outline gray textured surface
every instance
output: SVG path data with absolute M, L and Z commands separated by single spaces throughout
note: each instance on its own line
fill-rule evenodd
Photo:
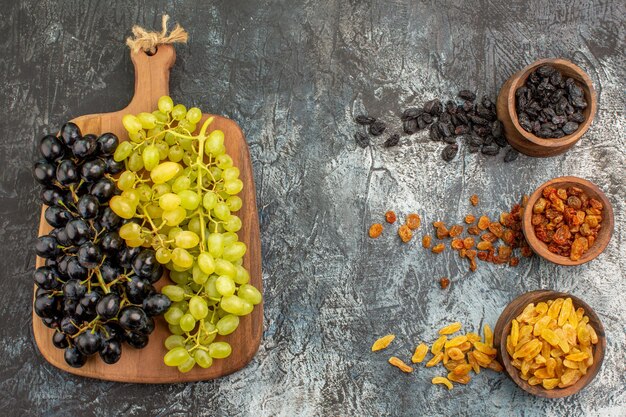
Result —
M 0 6 L 0 129 L 3 133 L 0 147 L 0 415 L 96 416 L 323 415 L 626 415 L 626 327 L 624 233 L 626 218 L 624 92 L 625 8 L 621 1 L 473 1 L 364 1 L 290 2 L 286 1 L 152 2 L 74 1 L 3 1 Z M 191 32 L 190 44 L 179 48 L 171 82 L 173 98 L 237 120 L 247 136 L 254 165 L 262 233 L 266 329 L 260 352 L 246 369 L 217 381 L 167 386 L 145 386 L 100 382 L 67 375 L 47 364 L 38 353 L 31 332 L 31 277 L 39 206 L 30 168 L 37 138 L 73 116 L 122 108 L 132 95 L 133 75 L 124 39 L 133 23 L 156 26 L 164 10 Z M 392 150 L 383 150 L 379 142 L 368 151 L 354 148 L 352 116 L 363 110 L 391 119 L 402 107 L 437 96 L 450 97 L 463 86 L 493 96 L 510 73 L 541 57 L 565 57 L 588 71 L 600 96 L 597 119 L 583 140 L 567 154 L 546 160 L 521 157 L 513 164 L 465 152 L 449 165 L 439 159 L 440 146 L 417 134 Z M 437 327 L 459 317 L 469 329 L 494 322 L 507 302 L 524 291 L 549 287 L 582 296 L 599 314 L 609 336 L 605 363 L 595 381 L 579 395 L 561 400 L 538 399 L 525 394 L 503 375 L 485 372 L 467 385 L 449 392 L 428 382 L 436 370 L 424 368 L 405 376 L 385 362 L 390 353 L 406 358 L 419 340 L 431 341 Z M 458 221 L 468 210 L 467 198 L 474 192 L 482 196 L 481 210 L 494 216 L 544 181 L 564 173 L 588 178 L 607 192 L 616 212 L 616 231 L 606 252 L 587 266 L 559 268 L 536 258 L 522 261 L 517 269 L 483 265 L 472 275 L 451 253 L 435 257 L 419 249 L 416 242 L 402 247 L 393 232 L 374 242 L 365 237 L 368 227 L 390 207 L 402 214 L 416 210 L 427 224 L 433 220 Z M 391 331 L 398 335 L 390 350 L 376 354 L 368 352 L 373 339 Z M 446 274 L 453 282 L 449 291 L 441 291 L 435 280 Z

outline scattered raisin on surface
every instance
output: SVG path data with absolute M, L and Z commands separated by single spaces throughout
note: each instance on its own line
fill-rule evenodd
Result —
M 384 143 L 384 147 L 388 148 L 389 147 L 393 147 L 397 145 L 398 145 L 400 139 L 400 135 L 396 133 L 395 133 L 391 135 L 390 136 Z
M 466 224 L 472 224 L 476 219 L 474 215 L 469 214 L 465 216 L 464 220 Z
M 449 230 L 449 236 L 452 237 L 456 237 L 460 235 L 463 231 L 463 227 L 459 225 L 453 225 Z
M 473 206 L 477 206 L 479 202 L 479 197 L 475 194 L 470 197 L 470 202 Z
M 476 94 L 468 90 L 462 90 L 458 92 L 458 97 L 459 97 L 464 100 L 466 100 L 472 102 L 476 99 Z
M 369 229 L 369 236 L 372 238 L 376 238 L 380 236 L 383 230 L 383 228 L 382 224 L 378 223 L 374 223 L 376 224 L 372 224 Z
M 406 243 L 410 241 L 413 235 L 413 234 L 410 228 L 406 225 L 401 225 L 398 230 L 398 234 L 403 242 Z
M 444 289 L 448 288 L 449 284 L 450 284 L 450 280 L 446 277 L 442 277 L 440 280 L 440 285 L 442 289 Z
M 479 219 L 477 226 L 480 230 L 486 230 L 491 222 L 488 217 L 483 215 Z
M 473 226 L 468 228 L 468 233 L 472 235 L 479 235 L 480 233 L 480 228 L 479 230 L 477 226 Z
M 391 224 L 395 223 L 395 222 L 397 218 L 395 212 L 391 210 L 390 210 L 385 213 L 385 218 L 387 222 Z
M 422 239 L 422 246 L 425 248 L 429 248 L 431 247 L 432 239 L 430 235 L 425 235 Z
M 453 238 L 451 242 L 451 247 L 456 250 L 460 250 L 464 248 L 463 240 L 459 238 Z
M 362 148 L 366 148 L 370 144 L 370 140 L 368 136 L 364 133 L 360 132 L 356 132 L 354 135 L 357 145 Z
M 504 162 L 511 162 L 517 159 L 519 155 L 519 153 L 516 149 L 512 148 L 511 148 L 507 150 L 507 151 L 504 158 Z
M 373 136 L 379 136 L 384 132 L 386 128 L 386 124 L 384 122 L 380 121 L 375 121 L 369 125 L 368 132 Z
M 364 115 L 357 115 L 355 119 L 356 123 L 363 125 L 369 125 L 375 122 L 377 120 L 373 117 L 372 117 Z
M 449 144 L 443 149 L 441 154 L 444 161 L 449 162 L 454 159 L 454 158 L 458 152 L 458 145 L 454 144 Z
M 418 229 L 421 223 L 421 220 L 418 214 L 414 213 L 410 213 L 407 217 L 405 222 L 408 227 L 413 230 Z
M 432 252 L 436 254 L 438 254 L 444 251 L 445 247 L 446 246 L 442 243 L 439 243 L 432 248 Z

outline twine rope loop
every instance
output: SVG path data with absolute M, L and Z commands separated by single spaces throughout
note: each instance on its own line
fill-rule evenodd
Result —
M 156 53 L 157 46 L 163 44 L 186 43 L 188 39 L 188 34 L 178 23 L 168 35 L 167 24 L 170 17 L 166 14 L 162 16 L 162 32 L 151 32 L 137 25 L 133 26 L 132 31 L 134 38 L 129 36 L 126 40 L 126 43 L 135 54 L 141 50 L 147 53 L 152 54 Z

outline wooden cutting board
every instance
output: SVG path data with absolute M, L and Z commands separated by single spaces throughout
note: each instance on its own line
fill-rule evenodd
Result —
M 73 368 L 66 364 L 62 350 L 55 347 L 52 343 L 53 330 L 44 326 L 39 317 L 33 313 L 33 331 L 38 348 L 46 360 L 58 368 L 73 374 L 105 380 L 141 383 L 174 383 L 214 379 L 237 371 L 250 362 L 260 345 L 263 323 L 263 304 L 258 304 L 251 315 L 242 317 L 238 329 L 230 335 L 215 339 L 229 342 L 233 348 L 231 356 L 226 359 L 215 360 L 210 368 L 205 369 L 195 366 L 193 370 L 184 374 L 174 368 L 165 366 L 163 360 L 166 350 L 162 344 L 169 333 L 166 322 L 161 317 L 157 319 L 156 328 L 150 337 L 148 346 L 139 351 L 123 343 L 121 360 L 113 365 L 106 365 L 96 354 L 81 368 Z M 135 93 L 128 107 L 116 112 L 81 116 L 73 120 L 80 128 L 83 133 L 101 134 L 107 132 L 114 132 L 121 141 L 129 139 L 121 121 L 122 116 L 129 113 L 150 112 L 156 109 L 159 97 L 169 94 L 169 73 L 175 61 L 175 51 L 171 45 L 160 45 L 156 54 L 149 56 L 143 52 L 131 53 L 131 58 L 135 68 Z M 238 214 L 242 221 L 242 228 L 238 233 L 240 240 L 246 244 L 248 249 L 244 259 L 244 265 L 250 273 L 250 283 L 262 292 L 261 251 L 258 217 L 252 168 L 247 144 L 241 129 L 234 121 L 220 116 L 204 114 L 199 126 L 210 116 L 216 117 L 208 130 L 220 129 L 224 132 L 227 151 L 240 171 L 240 179 L 245 183 L 240 195 L 244 203 Z M 45 205 L 41 215 L 39 236 L 48 234 L 51 230 L 44 217 Z M 157 288 L 170 283 L 169 279 L 165 276 L 156 284 Z M 36 267 L 42 266 L 45 261 L 37 256 Z

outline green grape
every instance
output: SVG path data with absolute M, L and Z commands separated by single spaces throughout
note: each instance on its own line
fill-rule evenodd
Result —
M 213 130 L 209 135 L 205 142 L 205 152 L 209 154 L 217 154 L 223 145 L 224 143 L 224 133 L 220 130 Z
M 186 210 L 181 207 L 177 207 L 176 209 L 168 211 L 164 211 L 162 216 L 163 220 L 165 220 L 167 225 L 172 226 L 176 226 L 180 224 L 184 220 L 186 216 Z
M 230 181 L 236 179 L 238 179 L 240 174 L 240 170 L 236 167 L 230 167 L 225 169 L 224 169 L 222 173 L 222 178 L 226 181 Z
M 145 130 L 142 129 L 136 132 L 129 132 L 129 138 L 132 142 L 137 143 L 142 143 L 146 138 L 146 134 Z
M 157 124 L 157 120 L 156 116 L 150 113 L 144 112 L 142 112 L 137 115 L 137 117 L 141 124 L 143 129 L 147 130 L 155 128 Z
M 186 118 L 190 123 L 196 124 L 200 121 L 202 117 L 202 113 L 200 109 L 196 107 L 192 107 L 187 111 Z
M 136 189 L 137 192 L 139 196 L 140 201 L 142 202 L 146 202 L 151 200 L 152 196 L 152 190 L 149 185 L 144 183 L 144 184 L 139 185 Z
M 172 145 L 169 149 L 168 157 L 170 161 L 175 162 L 179 162 L 183 159 L 184 153 L 184 151 L 181 146 L 177 145 Z
M 141 154 L 137 151 L 133 151 L 127 161 L 127 168 L 132 171 L 137 172 L 141 170 L 144 166 L 143 161 Z
M 161 292 L 165 295 L 172 301 L 182 301 L 184 298 L 185 293 L 183 288 L 179 286 L 173 285 L 165 285 L 161 290 Z
M 247 284 L 242 284 L 237 293 L 240 298 L 254 305 L 258 305 L 262 300 L 262 294 L 254 286 Z
M 196 130 L 196 125 L 188 120 L 187 119 L 183 119 L 178 123 L 178 127 L 183 130 L 187 132 L 184 133 L 192 133 Z
M 241 258 L 233 262 L 233 264 L 235 267 L 240 266 L 244 265 L 243 264 L 243 258 Z
M 157 127 L 152 128 L 147 131 L 147 137 L 157 140 L 163 139 L 164 135 L 163 131 L 163 127 L 159 126 L 155 126 Z
M 178 227 L 172 227 L 168 233 L 168 239 L 170 240 L 175 239 L 175 238 L 179 233 L 183 231 L 182 228 Z
M 231 295 L 229 296 L 224 296 L 220 303 L 220 307 L 226 312 L 240 316 L 243 316 L 249 314 L 253 311 L 254 306 L 249 302 L 241 298 L 236 295 Z
M 161 197 L 163 195 L 170 192 L 171 188 L 169 184 L 165 183 L 166 184 L 154 184 L 152 187 L 153 193 L 153 197 L 157 199 Z
M 180 146 L 183 150 L 184 151 L 190 152 L 192 150 L 193 146 L 193 141 L 189 139 L 183 138 L 179 138 L 179 144 Z M 186 153 L 183 153 L 183 157 L 185 154 Z
M 192 314 L 188 313 L 186 313 L 181 317 L 179 325 L 183 331 L 188 332 L 189 332 L 194 329 L 196 322 L 196 320 Z
M 242 266 L 240 265 L 236 265 L 238 266 L 235 266 L 236 271 L 236 275 L 234 278 L 235 283 L 239 285 L 247 284 L 249 282 L 250 278 L 248 271 Z
M 235 293 L 236 287 L 234 281 L 228 276 L 223 275 L 218 277 L 215 283 L 216 288 L 219 293 L 223 296 L 230 296 Z
M 161 264 L 166 264 L 170 262 L 171 258 L 171 252 L 166 248 L 160 247 L 162 248 L 157 249 L 155 256 L 156 256 L 156 260 Z M 171 279 L 171 275 L 170 273 L 170 277 Z
M 146 211 L 150 217 L 154 220 L 154 219 L 161 218 L 163 210 L 161 208 L 154 204 L 149 204 L 145 206 Z
M 179 346 L 168 351 L 168 352 L 164 357 L 164 361 L 165 365 L 170 366 L 178 366 L 188 361 L 191 357 L 185 347 Z
M 192 271 L 192 275 L 194 283 L 201 285 L 204 285 L 208 279 L 209 275 L 203 272 L 200 268 L 196 262 L 193 267 Z
M 229 197 L 225 201 L 228 207 L 231 212 L 236 212 L 240 210 L 243 204 L 243 202 L 241 198 L 237 196 L 234 195 Z
M 174 282 L 180 285 L 184 285 L 188 283 L 189 281 L 189 275 L 187 271 L 170 271 L 170 279 Z M 170 259 L 171 257 L 171 252 L 170 254 Z
M 174 325 L 178 325 L 182 316 L 184 315 L 184 312 L 177 308 L 170 307 L 165 313 L 164 315 L 164 319 L 170 324 Z
M 222 255 L 224 248 L 224 240 L 223 236 L 219 233 L 212 233 L 207 239 L 209 253 L 214 257 L 219 257 Z
M 234 180 L 225 181 L 224 186 L 224 190 L 225 190 L 227 194 L 232 195 L 238 194 L 243 188 L 243 182 L 239 179 L 232 179 Z
M 190 219 L 190 220 L 187 226 L 188 230 L 189 230 L 199 235 L 201 234 L 201 225 L 200 220 L 197 216 Z
M 156 144 L 157 149 L 158 147 L 159 152 L 159 156 L 160 160 L 164 160 L 168 157 L 169 153 L 169 147 L 166 143 L 162 141 L 158 141 Z
M 218 181 L 221 179 L 222 175 L 222 170 L 219 168 L 215 166 L 212 166 L 209 170 L 214 181 Z
M 213 360 L 206 351 L 199 349 L 197 349 L 194 353 L 194 359 L 197 364 L 201 367 L 205 369 L 210 367 L 212 364 Z
M 213 212 L 218 219 L 223 220 L 227 220 L 230 215 L 230 211 L 226 203 L 222 202 L 218 202 L 213 210 Z
M 207 211 L 212 209 L 216 206 L 218 202 L 218 198 L 217 194 L 216 194 L 211 191 L 208 191 L 204 194 L 203 199 L 203 206 Z
M 223 233 L 225 230 L 222 224 L 223 223 L 219 223 L 211 222 L 208 227 L 209 227 L 209 232 L 212 233 Z
M 189 190 L 181 190 L 178 194 L 181 200 L 181 206 L 187 210 L 195 210 L 199 206 L 201 198 L 196 192 Z
M 223 259 L 232 262 L 243 257 L 247 250 L 245 243 L 241 242 L 235 242 L 231 244 L 226 246 L 225 246 L 223 254 Z
M 219 275 L 225 275 L 233 279 L 236 275 L 236 269 L 234 265 L 230 262 L 224 259 L 219 258 L 217 259 L 216 260 L 216 268 L 215 273 Z
M 194 247 L 198 245 L 200 239 L 196 233 L 189 231 L 182 231 L 176 235 L 175 239 L 175 243 L 177 247 L 185 249 L 189 249 Z
M 221 359 L 228 357 L 231 354 L 232 350 L 231 346 L 226 342 L 213 342 L 208 347 L 208 353 L 212 358 Z
M 178 301 L 173 303 L 172 306 L 179 309 L 184 313 L 186 313 L 187 312 L 189 308 L 189 303 L 185 300 L 181 300 L 183 301 Z M 184 284 L 180 284 L 184 287 L 186 285 Z
M 172 110 L 174 106 L 173 100 L 168 96 L 161 96 L 158 101 L 157 106 L 159 110 L 160 111 L 166 114 L 170 113 Z
M 133 218 L 136 209 L 136 205 L 132 204 L 128 199 L 121 196 L 113 196 L 109 202 L 109 205 L 113 212 L 123 219 L 129 219 Z
M 177 176 L 182 169 L 181 165 L 175 162 L 168 161 L 160 164 L 151 171 L 150 176 L 154 184 L 163 184 Z
M 125 242 L 127 246 L 132 248 L 139 247 L 144 245 L 144 240 L 140 238 L 141 239 L 136 239 L 126 240 Z
M 116 162 L 118 162 L 122 161 L 128 157 L 132 153 L 133 149 L 133 147 L 131 143 L 127 141 L 124 141 L 119 144 L 114 153 L 113 158 Z
M 199 254 L 197 260 L 199 268 L 206 274 L 208 275 L 212 274 L 215 270 L 215 262 L 213 256 L 209 253 L 204 252 Z
M 223 243 L 225 247 L 234 243 L 238 241 L 238 237 L 236 233 L 231 232 L 227 232 L 222 234 L 223 238 Z
M 151 171 L 157 166 L 159 165 L 160 158 L 159 149 L 154 145 L 149 145 L 143 150 L 142 157 L 144 167 L 147 171 Z
M 192 370 L 195 365 L 195 361 L 191 356 L 190 359 L 189 359 L 182 364 L 178 365 L 177 367 L 178 371 L 182 373 L 186 373 Z
M 206 292 L 209 297 L 212 298 L 219 299 L 222 295 L 217 291 L 215 283 L 216 283 L 218 276 L 214 275 L 211 275 L 207 281 L 204 286 Z
M 119 232 L 119 236 L 125 240 L 132 240 L 139 239 L 141 235 L 141 228 L 139 224 L 133 222 L 129 222 L 120 227 Z
M 242 226 L 242 223 L 239 217 L 234 215 L 231 215 L 226 221 L 224 225 L 223 224 L 224 229 L 228 231 L 229 232 L 236 232 L 240 230 Z
M 164 344 L 164 345 L 167 350 L 171 350 L 176 347 L 180 347 L 184 346 L 185 342 L 185 338 L 179 335 L 170 335 L 165 339 Z
M 169 122 L 169 117 L 167 113 L 159 110 L 156 110 L 151 113 L 155 116 L 159 123 L 160 123 L 164 124 Z
M 184 176 L 179 176 L 181 177 L 176 178 L 172 186 L 172 191 L 176 193 L 189 189 L 191 182 L 189 178 Z
M 227 314 L 218 321 L 216 325 L 217 330 L 218 334 L 224 336 L 232 333 L 236 330 L 239 325 L 240 320 L 238 316 L 230 314 Z
M 177 208 L 181 205 L 181 201 L 180 197 L 176 194 L 172 193 L 166 193 L 159 197 L 159 206 L 165 211 L 169 211 L 173 210 Z
M 193 317 L 197 320 L 201 320 L 208 316 L 208 307 L 206 301 L 202 297 L 198 296 L 193 296 L 189 301 L 189 311 Z
M 136 116 L 130 114 L 126 114 L 128 115 L 123 116 L 122 121 L 124 128 L 129 132 L 136 132 L 142 129 L 142 125 L 140 121 Z
M 173 325 L 168 323 L 168 328 L 170 332 L 171 333 L 175 335 L 183 335 L 185 332 L 177 325 Z
M 179 248 L 175 248 L 172 252 L 172 262 L 177 265 L 184 268 L 190 268 L 193 264 L 193 256 L 188 253 L 185 249 Z
M 186 116 L 187 111 L 185 106 L 181 104 L 178 104 L 173 107 L 171 114 L 173 119 L 179 121 L 183 120 Z
M 123 191 L 132 189 L 135 184 L 136 177 L 134 173 L 130 171 L 123 171 L 117 181 L 117 185 L 119 189 Z
M 205 346 L 211 343 L 216 339 L 217 333 L 215 324 L 211 322 L 212 315 L 204 319 L 203 324 L 204 324 L 204 328 L 200 335 L 199 340 L 200 344 L 205 345 Z
M 219 168 L 223 170 L 225 169 L 233 166 L 233 161 L 231 157 L 226 154 L 222 154 L 216 157 L 216 163 Z
M 176 144 L 178 140 L 178 139 L 172 132 L 168 132 L 165 134 L 164 141 L 170 146 L 172 146 Z

